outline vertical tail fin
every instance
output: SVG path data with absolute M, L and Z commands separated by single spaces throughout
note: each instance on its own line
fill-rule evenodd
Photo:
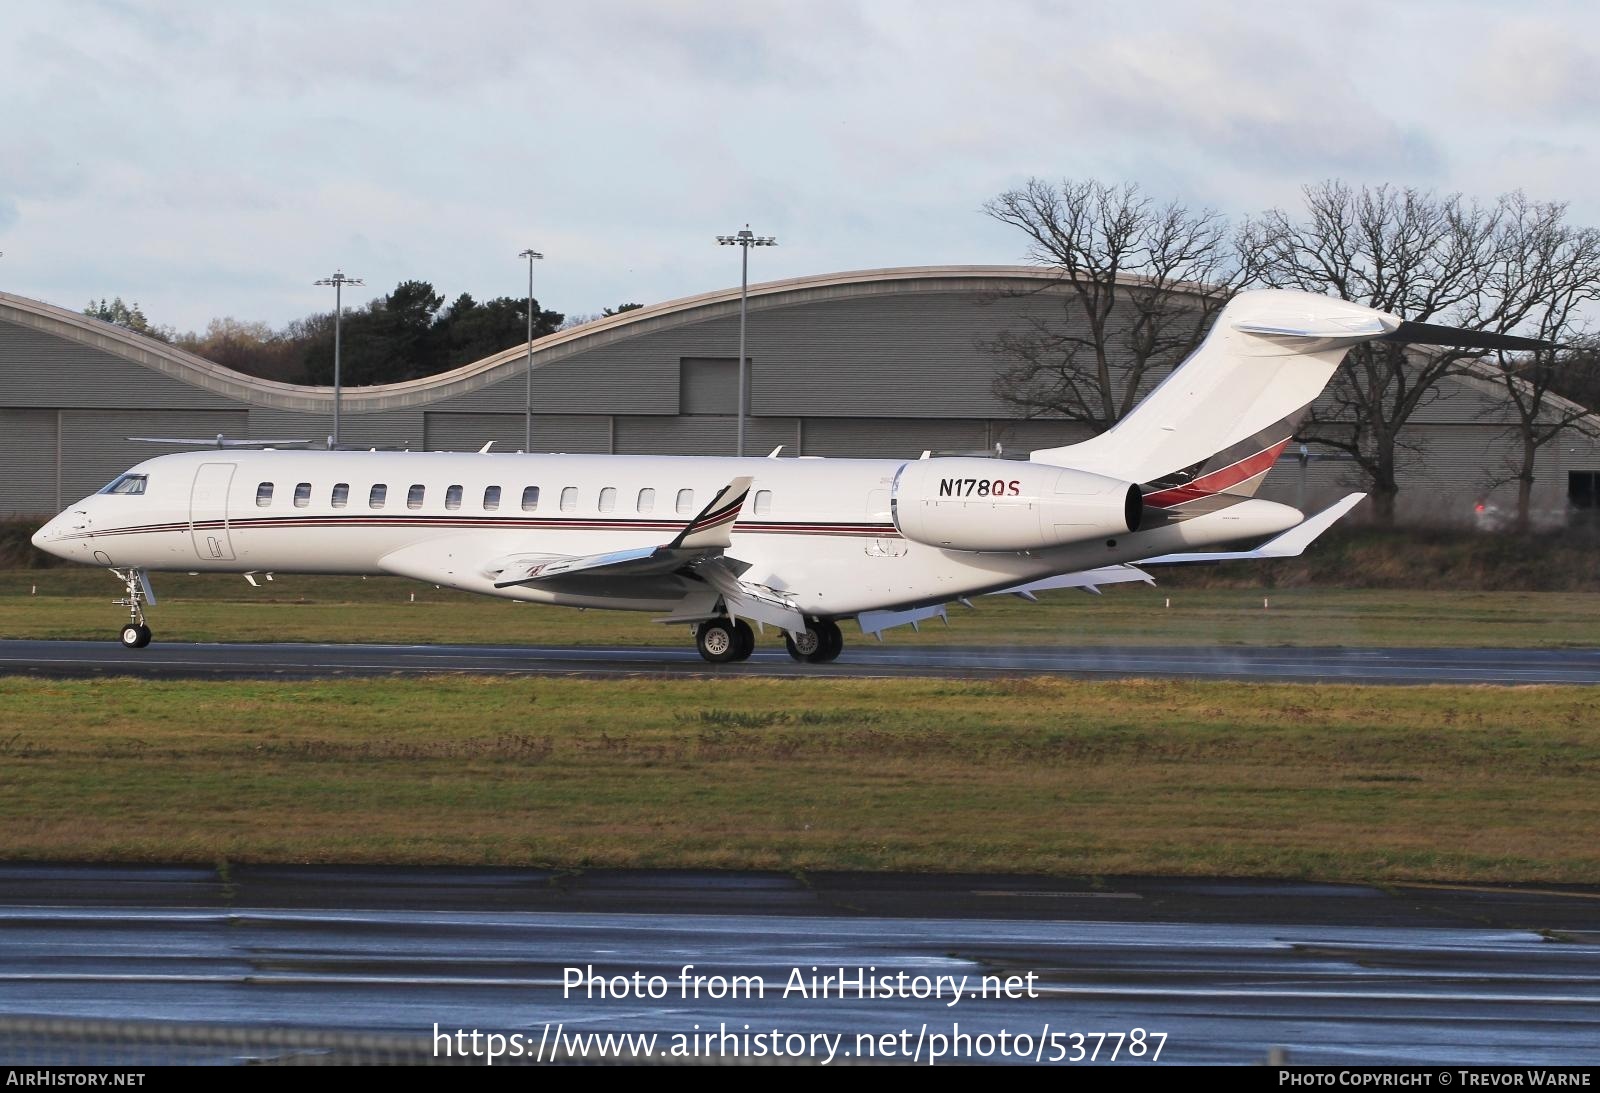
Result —
M 1077 444 L 1032 452 L 1032 461 L 1084 470 L 1128 481 L 1153 484 L 1179 475 L 1187 485 L 1163 486 L 1148 499 L 1169 489 L 1182 490 L 1208 478 L 1204 492 L 1250 492 L 1277 456 L 1307 406 L 1318 397 L 1350 347 L 1392 334 L 1403 325 L 1398 317 L 1345 301 L 1293 291 L 1263 290 L 1239 294 L 1225 307 L 1200 347 L 1116 426 L 1099 436 Z M 1186 473 L 1209 461 L 1200 479 Z

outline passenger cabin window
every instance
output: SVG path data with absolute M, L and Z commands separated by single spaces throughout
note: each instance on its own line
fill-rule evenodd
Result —
M 524 511 L 537 511 L 540 493 L 540 486 L 528 486 L 523 489 L 521 506 Z
M 413 484 L 409 489 L 407 499 L 407 508 L 413 510 L 418 510 L 423 507 L 425 492 L 425 487 L 421 484 Z
M 499 508 L 502 489 L 498 486 L 489 486 L 485 488 L 483 499 L 483 509 L 486 511 L 495 511 Z
M 599 511 L 603 513 L 613 512 L 615 509 L 617 492 L 615 488 L 607 487 L 601 490 L 599 497 Z
M 639 491 L 636 507 L 637 513 L 646 514 L 653 512 L 655 498 L 655 490 L 651 488 L 644 488 Z
M 445 508 L 452 511 L 461 509 L 464 490 L 461 485 L 452 485 L 447 488 L 445 500 Z
M 771 513 L 772 493 L 769 489 L 756 492 L 754 499 L 754 515 L 767 515 Z
M 259 507 L 267 507 L 271 504 L 274 488 L 273 482 L 263 482 L 258 485 L 256 497 L 256 505 Z
M 577 487 L 568 486 L 564 488 L 561 495 L 560 506 L 561 511 L 566 512 L 575 511 L 577 505 L 578 491 Z
M 694 496 L 694 491 L 690 489 L 682 489 L 677 492 L 676 507 L 677 514 L 693 514 Z
M 385 506 L 387 489 L 386 484 L 376 484 L 371 487 L 369 495 L 369 508 L 376 509 L 381 509 Z
M 296 485 L 293 503 L 295 507 L 303 508 L 308 507 L 311 498 L 312 486 L 310 482 L 303 482 Z
M 147 480 L 147 476 L 142 474 L 123 474 L 98 491 L 102 494 L 141 495 L 145 493 Z
M 342 508 L 347 507 L 349 495 L 349 483 L 337 483 L 333 488 L 331 494 L 331 505 L 335 508 Z

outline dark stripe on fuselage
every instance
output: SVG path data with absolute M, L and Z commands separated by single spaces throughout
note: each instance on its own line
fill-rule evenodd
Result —
M 678 522 L 591 518 L 566 520 L 560 519 L 513 517 L 472 517 L 353 514 L 346 516 L 283 516 L 142 525 L 102 529 L 63 538 L 86 539 L 136 534 L 222 530 L 234 531 L 321 528 L 388 528 L 508 530 L 595 531 L 658 531 L 676 534 L 685 526 Z M 737 533 L 859 536 L 901 538 L 894 524 L 778 522 L 745 522 L 734 528 Z M 711 525 L 702 522 L 695 527 L 697 531 Z

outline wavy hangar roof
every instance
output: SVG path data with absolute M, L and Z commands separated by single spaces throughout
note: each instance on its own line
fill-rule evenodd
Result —
M 216 364 L 181 349 L 61 307 L 0 292 L 0 320 L 96 348 L 197 387 L 246 404 L 277 409 L 332 414 L 332 387 L 297 385 L 251 377 Z M 1010 288 L 1046 287 L 1058 279 L 1053 271 L 1033 266 L 928 266 L 841 272 L 753 284 L 748 289 L 750 313 L 806 303 L 933 292 L 995 293 Z M 620 341 L 739 313 L 740 290 L 735 287 L 651 305 L 556 332 L 533 342 L 534 369 L 550 366 L 575 355 Z M 423 407 L 524 375 L 528 348 L 525 343 L 445 373 L 398 383 L 343 389 L 342 412 L 356 414 Z

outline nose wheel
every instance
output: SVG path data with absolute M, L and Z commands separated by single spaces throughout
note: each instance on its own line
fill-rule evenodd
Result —
M 125 590 L 124 598 L 113 602 L 129 609 L 129 620 L 120 631 L 120 642 L 125 649 L 142 649 L 150 644 L 152 632 L 145 619 L 144 604 L 155 604 L 155 597 L 147 576 L 142 569 L 111 570 L 111 572 L 124 582 Z
M 790 656 L 797 661 L 805 663 L 830 663 L 839 656 L 843 647 L 843 637 L 838 625 L 830 619 L 809 619 L 805 630 L 796 635 L 785 631 L 785 643 Z

